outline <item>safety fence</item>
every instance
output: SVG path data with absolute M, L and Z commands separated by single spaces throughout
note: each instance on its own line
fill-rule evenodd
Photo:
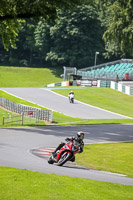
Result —
M 21 115 L 22 113 L 24 117 L 25 116 L 30 117 L 40 120 L 43 120 L 51 122 L 53 118 L 53 112 L 49 110 L 45 110 L 29 106 L 27 106 L 20 104 L 12 102 L 4 98 L 0 97 L 0 106 L 1 106 L 6 109 L 15 113 L 17 113 Z

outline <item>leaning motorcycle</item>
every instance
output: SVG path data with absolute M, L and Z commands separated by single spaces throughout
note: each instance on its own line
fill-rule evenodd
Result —
M 79 153 L 80 149 L 79 149 L 80 147 L 78 143 L 74 140 L 74 141 L 69 142 L 64 145 L 60 150 L 59 149 L 54 157 L 53 155 L 48 159 L 48 163 L 50 164 L 57 163 L 58 166 L 62 166 L 64 164 L 68 161 L 72 161 L 74 156 L 75 156 L 76 153 Z

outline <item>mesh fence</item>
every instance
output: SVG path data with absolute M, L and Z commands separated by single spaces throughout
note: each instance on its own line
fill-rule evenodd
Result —
M 20 104 L 12 102 L 4 98 L 0 97 L 0 106 L 1 106 L 6 109 L 15 113 L 22 114 L 25 116 L 32 118 L 34 118 L 40 120 L 50 121 L 51 123 L 53 116 L 53 115 L 52 111 L 48 110 L 44 110 L 37 108 L 29 106 L 27 106 Z

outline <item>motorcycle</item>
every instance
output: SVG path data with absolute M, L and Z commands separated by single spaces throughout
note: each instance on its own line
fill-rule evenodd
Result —
M 74 103 L 74 94 L 70 94 L 69 97 L 69 99 L 70 103 Z
M 52 155 L 48 160 L 49 165 L 50 164 L 57 163 L 58 166 L 62 166 L 64 164 L 68 161 L 72 161 L 73 163 L 73 158 L 75 161 L 74 157 L 76 153 L 79 153 L 80 149 L 80 145 L 74 140 L 75 141 L 71 141 L 67 143 L 59 150 L 57 152 L 55 156 Z

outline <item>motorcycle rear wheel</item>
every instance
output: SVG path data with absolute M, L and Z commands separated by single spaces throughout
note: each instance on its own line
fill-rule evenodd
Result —
M 74 103 L 74 99 L 72 97 L 70 100 L 70 103 Z
M 64 164 L 69 160 L 71 160 L 69 159 L 73 156 L 69 153 L 66 154 L 61 156 L 57 164 L 58 166 L 62 166 Z M 62 159 L 62 157 L 63 157 L 63 158 Z

